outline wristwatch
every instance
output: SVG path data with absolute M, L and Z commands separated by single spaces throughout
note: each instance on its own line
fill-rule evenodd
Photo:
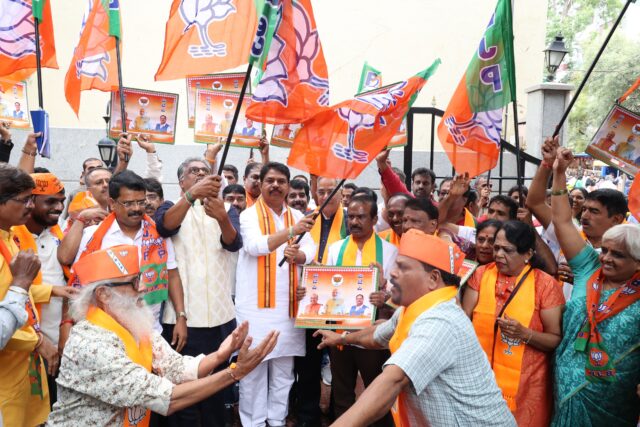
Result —
M 177 314 L 177 318 L 182 317 L 186 320 L 184 321 L 188 320 L 187 317 L 187 316 L 186 312 L 182 311 L 178 313 Z

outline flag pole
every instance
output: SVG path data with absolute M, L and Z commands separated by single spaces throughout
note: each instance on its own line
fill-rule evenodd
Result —
M 126 115 L 125 106 L 125 102 L 123 90 L 123 82 L 121 62 L 120 41 L 118 37 L 114 36 L 116 43 L 116 58 L 117 62 L 118 84 L 120 103 L 121 117 L 121 121 L 122 129 L 123 133 L 127 133 Z M 125 154 L 124 159 L 125 163 L 129 161 L 129 156 Z
M 561 129 L 576 101 L 604 51 L 626 12 L 630 4 L 636 0 L 627 0 L 619 15 L 599 50 L 585 75 L 558 124 L 552 136 L 554 138 L 559 135 Z
M 38 90 L 38 98 L 39 108 L 43 111 L 43 99 L 42 86 L 41 63 L 41 58 L 40 35 L 39 30 L 40 20 L 34 16 L 35 39 L 36 61 L 37 84 Z
M 345 183 L 347 179 L 342 179 L 338 184 L 332 191 L 327 198 L 322 204 L 318 210 L 318 211 L 313 214 L 313 219 L 316 220 L 317 218 L 332 199 L 342 187 Z M 301 233 L 297 238 L 293 244 L 298 244 L 302 239 L 305 233 Z M 286 261 L 286 258 L 283 258 L 278 265 L 279 267 L 283 266 Z
M 516 152 L 516 168 L 517 172 L 516 183 L 518 187 L 519 201 L 519 207 L 524 207 L 524 200 L 522 192 L 523 174 L 521 160 L 521 151 L 520 146 L 518 118 L 517 103 L 517 98 L 514 96 L 512 103 L 513 107 L 514 127 L 515 144 Z
M 224 167 L 232 138 L 236 125 L 240 112 L 242 103 L 247 89 L 250 78 L 250 74 L 253 66 L 251 60 L 248 65 L 244 80 L 234 114 L 231 124 L 228 136 L 223 151 L 217 173 L 218 175 L 222 175 L 222 168 Z

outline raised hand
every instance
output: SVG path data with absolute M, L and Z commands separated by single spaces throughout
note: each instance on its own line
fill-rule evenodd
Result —
M 241 347 L 238 355 L 238 359 L 236 363 L 235 375 L 240 379 L 244 377 L 263 361 L 266 356 L 275 348 L 279 335 L 279 331 L 271 331 L 258 346 L 251 350 L 249 349 L 252 342 L 252 337 L 247 337 Z
M 560 147 L 557 151 L 556 159 L 554 160 L 553 167 L 554 171 L 558 173 L 564 173 L 572 162 L 573 162 L 574 158 L 572 151 L 569 149 L 564 147 Z
M 126 133 L 121 133 L 118 141 L 116 150 L 117 150 L 118 157 L 119 161 L 124 162 L 128 162 L 133 154 L 131 143 L 134 134 Z
M 155 150 L 155 146 L 152 141 L 151 143 L 150 136 L 150 135 L 145 133 L 139 133 L 136 138 L 136 141 L 140 147 L 148 153 L 155 153 L 156 149 Z

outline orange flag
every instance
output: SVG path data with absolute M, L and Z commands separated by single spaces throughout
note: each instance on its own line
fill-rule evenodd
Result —
M 166 26 L 165 43 L 162 61 L 155 75 L 155 80 L 168 80 L 181 78 L 191 75 L 209 74 L 230 69 L 247 63 L 257 23 L 257 13 L 253 0 L 209 0 L 207 7 L 197 0 L 174 0 Z
M 42 67 L 58 69 L 57 65 L 50 1 L 40 0 L 30 0 L 23 0 L 19 1 L 0 1 L 0 76 L 13 81 L 23 80 L 30 76 L 36 70 L 35 39 L 35 28 L 34 13 L 40 20 L 39 28 L 40 34 L 41 60 Z
M 103 91 L 109 91 L 118 86 L 118 80 L 116 54 L 116 36 L 120 37 L 120 23 L 119 4 L 118 0 L 94 0 L 87 14 L 81 33 L 80 40 L 76 48 L 65 79 L 65 97 L 77 116 L 79 111 L 81 91 L 85 90 L 96 89 Z
M 628 195 L 628 208 L 630 213 L 634 216 L 636 220 L 640 221 L 640 174 L 636 174 L 630 188 Z
M 253 94 L 251 106 L 247 109 L 246 117 L 260 123 L 281 124 L 297 124 L 307 119 L 324 106 L 329 105 L 329 89 L 328 72 L 313 13 L 310 0 L 283 0 L 277 5 L 280 9 L 276 21 L 276 31 L 271 41 L 263 75 Z
M 439 58 L 428 68 L 415 76 L 372 93 L 366 93 L 331 107 L 325 107 L 311 118 L 305 122 L 295 138 L 288 160 L 288 165 L 315 175 L 343 179 L 351 179 L 357 177 L 362 171 L 389 142 L 397 132 L 408 111 L 421 89 L 440 64 Z

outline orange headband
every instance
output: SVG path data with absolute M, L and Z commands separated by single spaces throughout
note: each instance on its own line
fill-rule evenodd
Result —
M 465 258 L 464 253 L 455 245 L 447 242 L 437 237 L 415 229 L 410 229 L 402 234 L 399 251 L 400 255 L 406 256 L 420 261 L 444 271 L 453 274 L 457 274 Z
M 64 190 L 64 187 L 60 180 L 54 175 L 51 173 L 34 173 L 30 175 L 35 183 L 35 187 L 32 194 L 37 195 L 53 195 L 58 193 Z
M 120 245 L 94 252 L 83 257 L 73 265 L 73 270 L 77 275 L 81 285 L 87 285 L 99 281 L 119 278 L 137 274 L 139 273 L 138 248 L 133 245 Z

